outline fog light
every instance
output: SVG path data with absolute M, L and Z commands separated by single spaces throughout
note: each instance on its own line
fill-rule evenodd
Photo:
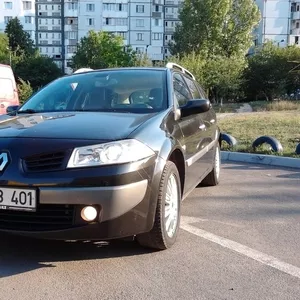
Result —
M 95 219 L 97 216 L 97 209 L 92 206 L 88 206 L 84 207 L 81 211 L 81 216 L 83 220 L 91 222 L 90 221 L 96 220 Z

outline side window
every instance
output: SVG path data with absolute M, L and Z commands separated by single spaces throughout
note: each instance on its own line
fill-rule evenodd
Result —
M 178 106 L 182 106 L 186 104 L 191 98 L 191 96 L 187 87 L 181 75 L 177 73 L 175 73 L 173 77 L 173 85 L 175 97 L 177 99 L 173 99 L 178 103 Z
M 188 86 L 190 91 L 191 91 L 193 98 L 194 99 L 198 99 L 202 98 L 199 92 L 199 91 L 196 86 L 194 81 L 191 79 L 185 76 L 184 78 L 187 83 Z
M 208 97 L 205 92 L 203 88 L 197 83 L 196 84 L 196 85 L 200 93 L 200 98 L 203 99 L 208 99 Z

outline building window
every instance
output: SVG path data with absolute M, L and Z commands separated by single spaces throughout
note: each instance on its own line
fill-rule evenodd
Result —
M 299 22 L 296 23 L 296 28 L 299 28 Z
M 111 18 L 105 18 L 105 25 L 113 25 L 113 19 Z
M 70 39 L 77 39 L 77 32 L 75 31 L 70 31 L 68 32 L 67 33 L 67 38 Z
M 136 27 L 144 27 L 144 19 L 137 19 L 136 22 Z
M 32 8 L 32 2 L 28 1 L 23 1 L 23 9 L 26 10 L 31 10 Z
M 159 5 L 155 5 L 155 12 L 159 12 Z
M 136 47 L 136 52 L 139 53 L 143 53 L 144 52 L 144 48 L 142 47 Z
M 115 25 L 120 26 L 127 26 L 127 20 L 129 19 L 125 18 L 116 18 L 115 21 Z
M 89 26 L 94 26 L 95 20 L 94 22 L 94 18 L 89 18 L 87 19 L 88 25 Z
M 119 3 L 118 6 L 118 11 L 126 11 L 127 10 L 126 7 L 127 9 L 126 4 L 123 4 Z
M 137 33 L 137 41 L 143 41 L 143 38 L 144 34 L 142 33 Z
M 13 19 L 12 18 L 11 16 L 4 16 L 4 23 L 7 24 L 8 24 L 9 21 Z
M 75 53 L 77 50 L 77 46 L 67 46 L 67 53 Z
M 4 2 L 4 8 L 7 9 L 11 10 L 13 5 L 12 2 Z
M 30 16 L 25 16 L 25 23 L 27 24 L 31 24 L 32 22 L 32 17 Z
M 155 40 L 162 40 L 162 33 L 153 33 L 152 37 L 154 41 Z
M 94 12 L 95 10 L 95 4 L 86 4 L 86 11 L 89 12 Z
M 127 32 L 116 32 L 116 35 L 121 36 L 123 40 L 126 40 L 127 38 Z
M 136 12 L 139 13 L 144 13 L 144 5 L 136 5 Z
M 105 3 L 103 5 L 103 10 L 108 11 L 113 11 L 115 8 L 115 4 Z
M 295 36 L 295 44 L 299 44 L 299 36 Z
M 159 26 L 159 19 L 154 19 L 154 26 Z
M 68 9 L 71 10 L 77 10 L 78 8 L 78 3 L 76 2 L 77 3 L 73 2 L 72 3 L 68 3 Z

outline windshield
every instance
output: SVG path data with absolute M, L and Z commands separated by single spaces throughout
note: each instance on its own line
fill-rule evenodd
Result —
M 5 78 L 0 78 L 0 99 L 2 99 L 9 100 L 14 98 L 14 92 L 13 83 L 11 79 Z
M 61 78 L 54 81 L 38 92 L 27 101 L 18 112 L 26 111 L 31 112 L 80 111 L 111 111 L 122 112 L 145 113 L 160 111 L 167 108 L 166 86 L 166 72 L 162 70 L 152 70 L 146 69 L 144 70 L 129 69 L 125 70 L 116 70 L 98 71 L 82 74 L 78 74 Z

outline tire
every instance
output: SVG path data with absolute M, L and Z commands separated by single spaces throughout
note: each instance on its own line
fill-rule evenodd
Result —
M 180 177 L 176 165 L 172 162 L 168 161 L 164 169 L 161 179 L 159 187 L 159 193 L 158 197 L 154 223 L 153 227 L 150 232 L 145 233 L 137 235 L 136 239 L 138 243 L 142 246 L 159 250 L 164 250 L 170 248 L 175 242 L 178 234 L 180 221 L 181 195 L 181 190 Z M 173 205 L 177 206 L 177 212 L 174 212 L 177 218 L 176 226 L 174 226 L 174 230 L 173 235 L 170 229 L 169 235 L 166 228 L 167 222 L 170 218 L 166 219 L 165 216 L 165 207 L 168 202 L 166 201 L 168 189 L 168 182 L 170 185 L 170 179 L 174 185 L 176 183 L 174 190 L 177 194 L 177 200 L 174 201 Z
M 260 136 L 262 137 L 258 137 L 253 143 L 252 146 L 254 150 L 259 146 L 265 143 L 270 145 L 273 151 L 278 152 L 282 152 L 283 150 L 283 148 L 281 144 L 276 138 L 269 136 Z
M 236 146 L 238 143 L 236 139 L 237 138 L 235 138 L 229 134 L 225 133 L 221 133 L 220 136 L 221 143 L 223 141 L 224 141 L 231 147 Z
M 218 143 L 215 149 L 214 166 L 212 171 L 204 178 L 200 184 L 200 186 L 216 186 L 219 184 L 220 178 L 220 165 L 221 161 L 220 152 L 220 147 L 219 143 Z
M 300 155 L 300 143 L 299 143 L 296 148 L 296 154 Z

